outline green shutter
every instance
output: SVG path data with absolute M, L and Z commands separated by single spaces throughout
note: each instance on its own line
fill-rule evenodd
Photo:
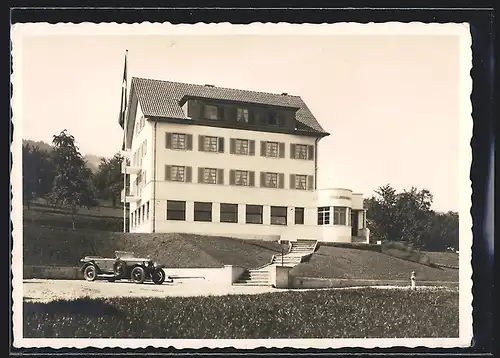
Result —
M 185 169 L 185 182 L 186 182 L 190 183 L 192 180 L 192 167 L 190 166 L 186 166 Z
M 190 150 L 191 152 L 193 144 L 192 141 L 193 137 L 192 134 L 187 134 L 186 137 L 186 150 Z
M 167 131 L 166 136 L 166 147 L 167 149 L 171 149 L 172 143 L 172 133 L 168 133 Z
M 254 156 L 255 154 L 255 140 L 249 140 L 249 155 Z
M 165 180 L 167 181 L 171 181 L 171 165 L 165 165 Z
M 296 189 L 295 182 L 295 174 L 290 174 L 290 178 L 289 189 Z
M 308 145 L 308 160 L 314 160 L 314 146 L 312 145 Z

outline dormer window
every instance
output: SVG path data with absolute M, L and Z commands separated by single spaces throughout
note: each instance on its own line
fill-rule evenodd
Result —
M 204 116 L 206 119 L 217 120 L 218 118 L 218 107 L 214 105 L 205 105 L 204 108 Z
M 244 108 L 237 108 L 237 122 L 239 122 L 248 123 L 249 115 L 248 109 Z

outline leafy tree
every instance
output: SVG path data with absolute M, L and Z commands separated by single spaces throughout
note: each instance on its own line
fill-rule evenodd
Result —
M 102 158 L 97 171 L 94 177 L 94 182 L 97 192 L 99 198 L 112 201 L 113 208 L 116 208 L 117 201 L 119 200 L 123 186 L 123 175 L 121 172 L 121 168 L 123 157 L 118 153 L 110 159 Z
M 97 206 L 96 194 L 93 182 L 93 175 L 75 144 L 75 138 L 64 130 L 57 135 L 53 135 L 53 148 L 52 155 L 55 171 L 55 175 L 50 196 L 50 200 L 53 204 L 61 206 L 65 208 L 71 213 L 73 229 L 75 229 L 74 215 L 77 213 L 79 208 L 84 207 L 88 208 Z
M 51 191 L 54 177 L 54 167 L 49 153 L 44 150 L 40 150 L 38 146 L 27 144 L 23 144 L 22 150 L 23 170 L 23 192 L 24 198 L 29 210 L 30 206 L 30 202 L 38 198 L 47 198 Z
M 459 249 L 459 216 L 457 212 L 450 211 L 446 213 L 436 213 L 430 220 L 428 228 L 423 235 L 423 240 L 425 243 L 426 249 L 432 251 L 444 251 L 450 248 L 457 250 Z
M 22 146 L 22 168 L 23 190 L 23 201 L 27 204 L 28 210 L 30 207 L 30 202 L 36 198 L 37 179 L 35 167 L 35 161 L 36 163 L 35 155 L 37 148 L 31 146 L 28 144 Z

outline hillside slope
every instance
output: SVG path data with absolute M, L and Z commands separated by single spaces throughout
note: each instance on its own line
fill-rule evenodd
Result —
M 238 265 L 250 268 L 255 268 L 270 262 L 272 255 L 280 252 L 280 246 L 275 242 L 266 242 L 255 240 L 243 240 L 232 238 L 182 234 L 140 234 L 98 231 L 73 231 L 69 229 L 40 227 L 31 225 L 23 225 L 23 263 L 29 265 L 47 265 L 78 266 L 80 258 L 86 255 L 98 255 L 112 257 L 115 250 L 133 251 L 138 255 L 149 255 L 154 259 L 170 267 L 220 267 L 224 265 Z
M 348 279 L 352 278 L 359 279 L 366 279 L 409 280 L 412 271 L 415 271 L 417 279 L 421 280 L 440 281 L 458 281 L 458 270 L 449 269 L 435 268 L 421 264 L 405 260 L 381 253 L 372 251 L 343 248 L 337 247 L 322 246 L 313 254 L 308 262 L 304 262 L 294 267 L 291 271 L 292 275 L 300 277 L 315 277 Z

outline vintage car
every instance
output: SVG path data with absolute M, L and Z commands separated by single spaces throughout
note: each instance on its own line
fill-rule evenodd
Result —
M 155 284 L 161 284 L 166 280 L 166 275 L 163 269 L 163 265 L 161 265 L 147 257 L 146 258 L 136 257 L 133 252 L 119 251 L 115 251 L 115 258 L 107 258 L 99 256 L 87 256 L 80 260 L 81 264 L 80 269 L 84 277 L 88 281 L 94 281 L 97 279 L 106 279 L 111 282 L 121 279 L 129 279 L 136 283 L 140 284 L 150 280 Z

